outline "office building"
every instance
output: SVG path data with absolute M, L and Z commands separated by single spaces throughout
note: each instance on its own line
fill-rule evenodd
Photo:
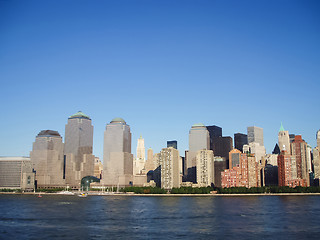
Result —
M 226 158 L 227 162 L 227 168 L 229 165 L 229 153 L 233 148 L 233 142 L 232 138 L 228 136 L 223 136 L 225 137 L 219 137 L 214 139 L 214 155 Z
M 285 151 L 282 151 L 278 157 L 278 182 L 279 186 L 287 186 L 295 188 L 293 187 L 299 186 L 306 187 L 307 185 L 307 180 L 305 179 L 298 178 L 297 175 L 296 161 L 295 156 L 291 156 L 290 154 Z
M 265 167 L 264 168 L 264 186 L 278 186 L 278 166 L 276 165 L 272 165 L 267 163 Z
M 102 177 L 103 165 L 99 157 L 95 157 L 94 166 L 94 177 L 101 179 Z
M 145 170 L 147 174 L 149 171 L 153 171 L 156 167 L 155 167 L 156 165 L 154 161 L 153 152 L 152 148 L 149 148 L 147 152 L 147 159 L 145 165 Z
M 237 134 L 234 134 L 234 147 L 242 152 L 243 152 L 243 145 L 249 144 L 248 143 L 248 139 L 246 134 L 239 133 L 235 133 Z
M 317 143 L 317 148 L 316 146 L 313 150 L 313 158 L 314 174 L 315 175 L 314 178 L 317 179 L 319 184 L 320 174 L 320 130 L 318 130 L 316 135 Z
M 134 160 L 133 173 L 134 175 L 143 174 L 145 173 L 145 166 L 146 162 L 145 157 L 145 149 L 144 140 L 141 135 L 137 142 L 137 148 L 136 157 Z
M 258 127 L 254 126 L 250 127 L 247 127 L 248 144 L 255 142 L 260 144 L 260 146 L 264 146 L 263 135 L 263 128 Z
M 307 186 L 310 186 L 309 175 L 309 173 L 307 163 L 307 143 L 303 140 L 301 135 L 296 135 L 295 138 L 291 144 L 291 154 L 294 158 L 295 157 L 297 173 L 297 179 L 303 179 L 307 182 Z
M 65 140 L 64 151 L 66 167 L 65 175 L 66 183 L 69 187 L 75 188 L 79 188 L 83 177 L 90 176 L 94 176 L 94 167 L 95 157 L 96 156 L 92 155 L 93 149 L 93 127 L 89 116 L 80 111 L 68 117 L 68 122 L 65 127 Z
M 215 125 L 211 125 L 213 126 L 206 126 L 207 129 L 209 133 L 210 142 L 209 145 L 211 150 L 215 151 L 214 146 L 214 139 L 221 137 L 222 137 L 222 128 Z
M 177 149 L 177 141 L 175 140 L 171 140 L 173 141 L 167 141 L 167 148 L 172 147 L 176 149 Z
M 180 158 L 178 150 L 172 147 L 168 147 L 170 148 L 163 148 L 160 153 L 160 157 L 161 179 L 161 188 L 168 190 L 172 189 L 173 188 L 179 188 L 182 181 L 180 171 L 180 166 L 179 162 Z
M 190 130 L 189 133 L 189 151 L 188 151 L 186 156 L 187 160 L 187 177 L 188 181 L 196 183 L 196 156 L 198 151 L 203 149 L 208 150 L 210 146 L 210 142 L 209 133 L 207 129 L 203 124 L 199 123 L 200 124 L 194 124 Z
M 130 128 L 122 118 L 114 118 L 110 123 L 106 125 L 106 129 L 104 133 L 104 151 L 103 162 L 104 166 L 103 173 L 103 184 L 107 186 L 127 186 L 132 185 L 133 177 L 133 156 L 131 153 L 131 135 Z
M 230 169 L 234 167 L 240 166 L 240 160 L 242 152 L 241 151 L 237 149 L 234 149 L 229 152 L 229 167 Z
M 223 157 L 218 156 L 214 156 L 214 180 L 213 182 L 215 187 L 221 187 L 221 174 L 226 168 L 227 170 L 227 162 L 225 158 Z
M 200 150 L 197 152 L 196 159 L 196 170 L 197 174 L 196 174 L 198 186 L 203 187 L 211 186 L 214 180 L 214 160 L 213 151 L 211 150 Z
M 257 142 L 252 142 L 247 145 L 244 145 L 243 148 L 244 153 L 249 153 L 254 154 L 256 161 L 260 163 L 263 156 L 264 157 L 266 154 L 266 150 L 264 146 L 262 146 Z
M 25 191 L 33 191 L 35 187 L 35 172 L 34 174 L 31 161 L 29 157 L 0 157 L 0 188 L 13 189 L 19 189 Z
M 282 123 L 281 124 L 278 134 L 278 140 L 280 151 L 281 151 L 285 150 L 283 151 L 291 152 L 290 147 L 290 139 L 289 132 L 284 130 Z
M 35 172 L 36 183 L 38 188 L 44 188 L 65 187 L 65 165 L 63 151 L 63 147 L 62 138 L 57 131 L 49 130 L 43 130 L 36 136 L 36 140 L 33 144 L 33 148 L 30 154 L 31 161 L 33 168 Z

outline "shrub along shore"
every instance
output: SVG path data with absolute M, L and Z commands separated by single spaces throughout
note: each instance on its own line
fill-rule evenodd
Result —
M 316 193 L 320 193 L 320 187 L 316 187 L 312 186 L 310 187 L 297 187 L 293 188 L 287 187 L 272 186 L 270 187 L 254 187 L 250 188 L 240 187 L 225 188 L 205 187 L 194 188 L 190 187 L 186 187 L 174 188 L 171 190 L 166 190 L 161 188 L 155 187 L 130 187 L 120 188 L 118 192 L 121 193 L 147 194 L 172 194 L 170 195 L 179 194 L 222 194 L 220 195 L 227 194 L 285 194 L 283 193 L 291 194 Z M 63 188 L 54 188 L 50 189 L 37 189 L 35 193 L 57 193 L 64 190 Z M 21 189 L 0 189 L 0 192 L 6 193 L 7 192 L 22 193 Z M 109 192 L 117 192 L 117 188 L 109 189 Z M 94 189 L 90 189 L 91 192 L 101 192 L 101 190 Z

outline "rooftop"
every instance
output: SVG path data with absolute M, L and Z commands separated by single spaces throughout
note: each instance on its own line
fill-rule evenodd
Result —
M 83 118 L 90 119 L 91 120 L 89 116 L 80 111 L 78 111 L 78 112 L 70 116 L 69 119 L 78 118 Z
M 48 136 L 61 137 L 59 133 L 57 131 L 51 130 L 42 130 L 42 132 L 41 130 L 37 136 L 38 137 L 46 137 Z
M 122 123 L 126 124 L 125 120 L 122 118 L 115 118 L 113 119 L 112 119 L 111 123 Z
M 193 125 L 192 124 L 192 128 L 203 127 L 205 127 L 205 125 L 201 123 L 197 123 Z

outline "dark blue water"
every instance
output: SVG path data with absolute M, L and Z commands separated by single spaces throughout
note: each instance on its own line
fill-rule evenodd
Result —
M 145 197 L 111 196 L 89 196 L 85 198 L 80 198 L 76 196 L 45 196 L 41 198 L 31 195 L 0 195 L 0 239 L 235 239 L 318 239 L 320 232 L 320 196 L 268 196 L 234 197 Z

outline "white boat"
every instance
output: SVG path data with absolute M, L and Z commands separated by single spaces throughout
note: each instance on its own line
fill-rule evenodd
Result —
M 59 191 L 61 192 L 57 192 L 57 194 L 68 195 L 74 195 L 74 193 L 70 191 Z

